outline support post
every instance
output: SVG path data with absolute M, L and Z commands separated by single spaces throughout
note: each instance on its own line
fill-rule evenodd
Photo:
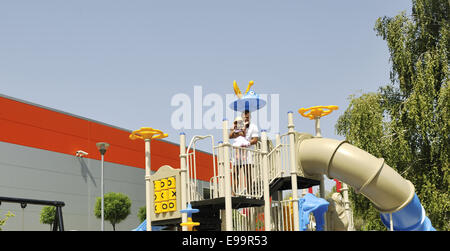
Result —
M 282 152 L 282 148 L 283 147 L 279 147 L 281 145 L 281 138 L 279 133 L 277 133 L 275 139 L 276 143 L 275 147 L 278 147 L 280 148 L 276 151 L 275 155 L 276 157 L 276 162 L 271 162 L 274 163 L 275 163 L 275 167 L 272 166 L 273 172 L 274 172 L 274 176 L 278 175 L 278 173 L 280 173 L 280 177 L 282 177 L 284 176 L 284 172 L 282 164 L 282 160 L 281 156 Z M 283 199 L 279 197 L 279 201 L 281 201 Z M 272 176 L 271 178 L 273 178 Z
M 56 208 L 56 212 L 58 220 L 58 227 L 59 231 L 64 231 L 64 227 L 63 220 L 62 210 L 60 206 L 57 206 Z
M 151 139 L 160 139 L 164 138 L 168 136 L 168 134 L 164 133 L 160 130 L 155 129 L 148 127 L 143 127 L 140 129 L 132 132 L 129 136 L 130 140 L 140 139 L 144 140 L 145 144 L 145 171 L 146 193 L 146 225 L 147 231 L 151 231 L 151 211 L 154 207 L 153 202 L 153 196 L 150 192 L 153 185 L 151 182 L 151 158 L 150 147 Z
M 101 154 L 101 231 L 104 231 L 104 154 Z
M 222 123 L 223 131 L 223 142 L 224 154 L 223 158 L 224 162 L 225 180 L 225 211 L 226 227 L 226 231 L 232 231 L 233 226 L 232 221 L 232 205 L 231 190 L 232 186 L 231 181 L 230 158 L 230 148 L 231 146 L 229 141 L 228 122 L 225 118 Z
M 187 182 L 186 171 L 187 173 L 186 166 L 186 157 L 187 159 L 186 150 L 186 137 L 185 133 L 180 133 L 180 156 L 181 184 L 181 209 L 186 209 L 187 197 Z M 182 217 L 182 223 L 186 223 L 187 221 L 187 214 L 183 212 Z M 182 231 L 187 231 L 189 227 L 185 226 L 182 226 Z
M 223 141 L 219 141 L 218 144 L 218 180 L 217 178 L 218 185 L 217 196 L 214 198 L 224 197 L 225 192 L 225 184 L 224 175 L 225 177 L 224 170 L 224 154 L 223 149 L 224 151 L 223 145 Z
M 352 213 L 350 208 L 350 204 L 348 192 L 348 186 L 347 184 L 342 182 L 342 188 L 344 204 L 345 212 L 348 219 L 349 224 L 347 229 L 349 230 L 347 231 L 354 231 L 354 225 Z
M 394 231 L 393 224 L 393 222 L 392 213 L 389 213 L 390 221 L 390 231 Z
M 296 158 L 295 153 L 296 155 L 295 146 L 295 126 L 293 120 L 293 112 L 291 111 L 289 112 L 288 113 L 288 132 L 289 136 L 290 164 L 290 169 L 292 189 L 292 199 L 294 200 L 293 207 L 294 229 L 294 231 L 298 231 L 300 230 L 299 221 L 299 209 L 298 204 L 299 196 L 298 198 L 297 175 L 297 170 L 295 160 Z
M 266 130 L 262 130 L 261 135 L 261 141 L 262 141 L 261 145 L 262 161 L 263 176 L 263 180 L 264 208 L 264 213 L 265 231 L 271 231 L 271 206 L 270 199 L 269 178 L 269 170 L 268 159 L 267 138 L 267 134 Z
M 320 124 L 320 117 L 316 117 L 315 120 L 315 137 L 322 137 L 321 133 Z
M 151 194 L 150 195 L 151 185 L 152 185 L 150 181 L 151 173 L 151 162 L 150 155 L 151 157 L 150 146 L 150 139 L 145 139 L 145 172 L 146 192 L 146 227 L 147 231 L 151 231 L 151 218 L 150 213 L 151 215 L 151 208 L 153 208 L 153 200 Z
M 59 207 L 55 207 L 55 217 L 53 223 L 52 231 L 58 231 L 59 223 Z M 23 232 L 23 229 L 22 230 Z
M 320 126 L 320 116 L 317 116 L 313 119 L 315 119 L 315 137 L 318 138 L 322 138 Z M 324 175 L 322 175 L 320 179 L 320 183 L 319 187 L 320 197 L 324 199 L 325 199 L 325 182 Z M 324 223 L 324 229 L 327 230 L 328 230 L 327 217 L 326 218 L 327 212 L 325 212 Z

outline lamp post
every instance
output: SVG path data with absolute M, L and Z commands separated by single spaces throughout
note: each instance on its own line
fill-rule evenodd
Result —
M 96 143 L 96 145 L 97 149 L 100 151 L 101 157 L 101 231 L 104 231 L 104 155 L 109 147 L 109 144 L 105 142 L 100 142 Z

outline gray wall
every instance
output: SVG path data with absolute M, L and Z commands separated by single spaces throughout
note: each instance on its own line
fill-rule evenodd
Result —
M 0 142 L 0 196 L 35 199 L 64 201 L 66 206 L 62 208 L 65 230 L 100 230 L 100 220 L 93 215 L 96 197 L 100 197 L 100 175 L 101 165 L 100 161 L 84 158 L 80 159 L 75 156 L 12 144 Z M 108 152 L 105 156 L 104 173 L 105 192 L 120 192 L 129 196 L 132 202 L 131 213 L 126 220 L 116 225 L 116 230 L 127 231 L 136 228 L 140 223 L 137 217 L 139 207 L 145 206 L 145 170 L 133 167 L 116 164 L 108 162 Z M 15 217 L 9 219 L 3 227 L 3 231 L 38 230 L 49 230 L 50 226 L 39 223 L 40 210 L 43 206 L 33 205 L 28 205 L 24 210 L 17 204 L 3 202 L 0 206 L 0 219 L 9 211 L 14 213 Z M 106 220 L 104 230 L 112 230 L 111 224 Z

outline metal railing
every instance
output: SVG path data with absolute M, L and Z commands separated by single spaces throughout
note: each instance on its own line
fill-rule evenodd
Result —
M 276 134 L 276 146 L 268 153 L 269 169 L 269 184 L 275 179 L 280 177 L 289 176 L 290 174 L 290 165 L 289 140 L 288 133 L 280 136 Z
M 238 196 L 250 198 L 257 198 L 259 199 L 263 197 L 263 190 L 262 159 L 263 153 L 258 149 L 254 149 L 246 147 L 241 147 L 231 146 L 231 151 L 229 151 L 229 158 L 231 177 L 231 191 L 233 196 Z M 220 144 L 214 148 L 218 157 L 217 160 L 217 168 L 214 172 L 215 176 L 210 179 L 210 193 L 213 198 L 223 197 L 225 193 L 225 179 L 224 181 L 225 174 L 224 157 L 225 159 L 223 148 L 226 147 L 222 144 Z
M 187 159 L 186 158 L 187 181 L 187 203 L 190 203 L 192 201 L 198 201 L 204 199 L 203 194 L 199 186 L 197 175 L 196 144 L 198 141 L 206 139 L 211 137 L 211 143 L 213 151 L 212 152 L 212 159 L 213 159 L 212 163 L 214 172 L 213 177 L 216 176 L 216 164 L 217 160 L 214 151 L 214 137 L 211 135 L 204 136 L 194 136 L 191 141 L 186 151 L 186 155 Z
M 233 220 L 233 231 L 260 231 L 264 229 L 264 207 L 253 207 L 249 208 L 234 209 L 232 214 Z
M 277 231 L 294 231 L 294 212 L 293 207 L 294 203 L 299 203 L 295 200 L 289 199 L 290 200 L 276 201 L 272 202 L 271 214 L 272 224 L 272 230 Z
M 265 230 L 264 225 L 265 227 L 264 220 L 265 220 L 264 213 L 264 207 L 254 207 L 248 208 L 234 209 L 232 214 L 233 220 L 233 231 L 260 231 Z M 271 209 L 271 231 L 294 231 L 294 216 L 293 205 L 298 201 L 289 199 L 288 200 L 278 201 L 273 201 Z
M 249 148 L 232 146 L 230 153 L 231 165 L 231 176 L 232 180 L 231 184 L 232 188 L 232 195 L 237 196 L 241 196 L 249 198 L 261 198 L 263 195 L 262 163 L 262 155 L 261 151 Z

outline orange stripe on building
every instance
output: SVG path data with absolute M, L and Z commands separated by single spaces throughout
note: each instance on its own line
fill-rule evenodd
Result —
M 86 158 L 100 160 L 101 156 L 95 145 L 98 142 L 107 142 L 111 145 L 105 156 L 105 161 L 145 169 L 144 141 L 129 139 L 130 131 L 123 130 L 89 120 L 76 117 L 63 113 L 0 96 L 0 141 L 71 155 L 75 156 L 76 150 L 84 150 L 90 154 Z M 179 145 L 159 140 L 152 140 L 151 145 L 151 167 L 154 172 L 162 165 L 169 165 L 175 168 L 180 168 L 179 151 Z M 197 151 L 197 163 L 198 167 L 197 176 L 200 180 L 208 181 L 213 174 L 212 165 L 212 155 Z

